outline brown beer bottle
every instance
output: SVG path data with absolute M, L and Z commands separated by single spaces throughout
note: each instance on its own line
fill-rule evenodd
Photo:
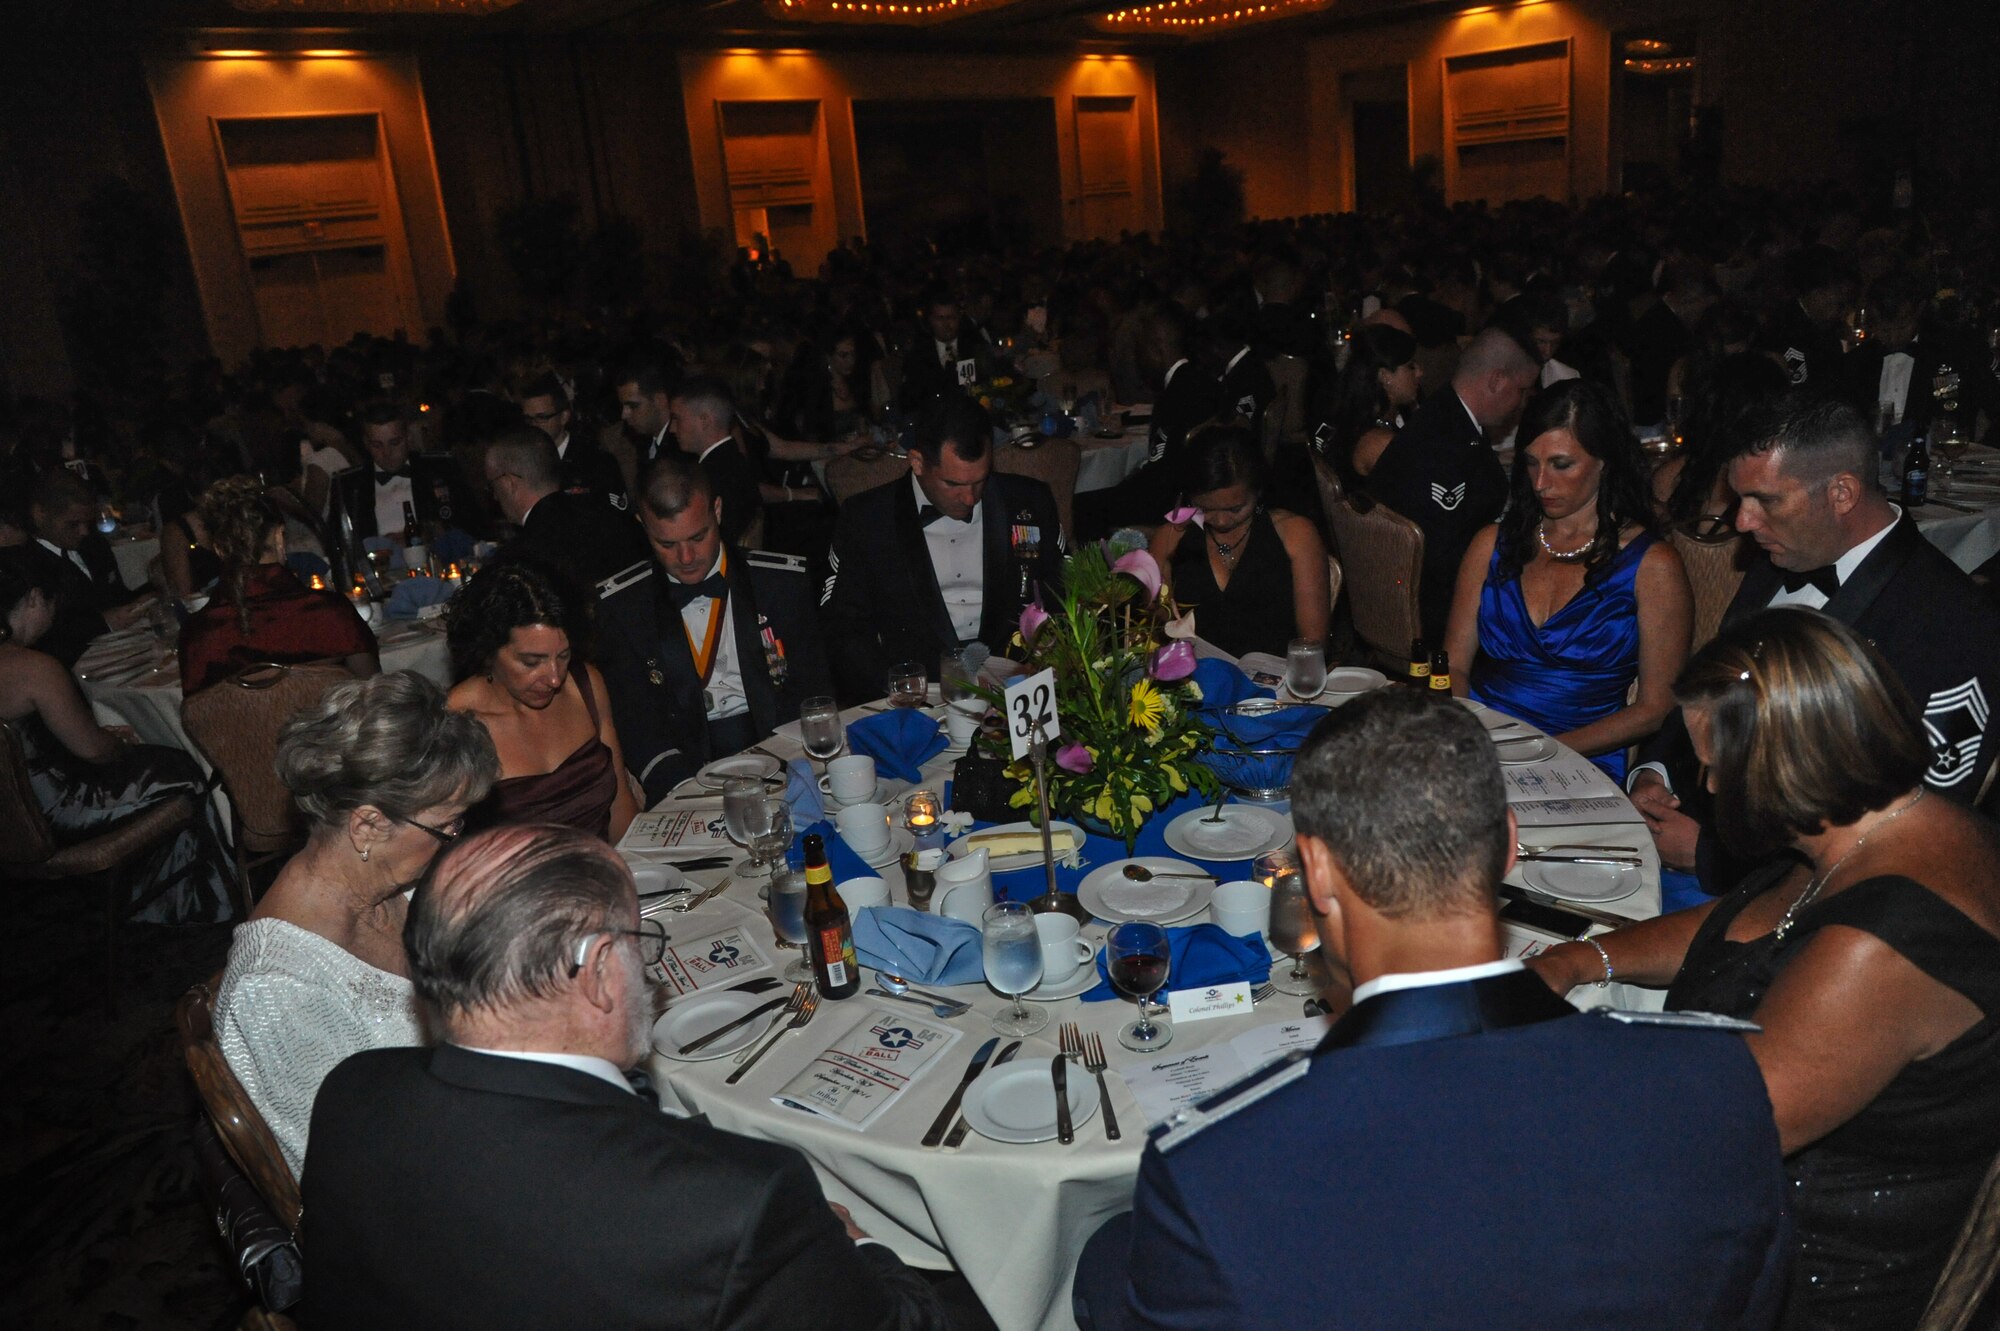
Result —
M 1448 653 L 1444 648 L 1439 648 L 1431 656 L 1428 671 L 1428 688 L 1434 693 L 1448 695 L 1453 691 Z
M 1425 641 L 1421 636 L 1413 639 L 1409 654 L 1405 683 L 1419 689 L 1427 688 L 1431 669 L 1430 655 Z
M 808 833 L 803 840 L 807 894 L 804 912 L 807 936 L 806 946 L 818 989 L 824 998 L 836 1000 L 850 997 L 859 990 L 860 976 L 848 911 L 835 887 L 822 836 Z

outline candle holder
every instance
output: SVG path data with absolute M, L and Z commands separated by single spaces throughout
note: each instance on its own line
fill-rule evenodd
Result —
M 942 810 L 940 799 L 936 792 L 928 789 L 918 789 L 909 793 L 904 802 L 905 825 L 915 834 L 921 835 L 937 830 Z

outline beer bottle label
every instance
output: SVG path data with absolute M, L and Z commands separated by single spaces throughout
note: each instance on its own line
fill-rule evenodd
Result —
M 827 974 L 827 987 L 836 989 L 846 984 L 854 961 L 852 944 L 845 936 L 845 931 L 837 925 L 819 931 L 819 950 Z
M 1429 682 L 1428 686 L 1431 691 L 1449 692 L 1452 686 L 1451 678 L 1448 673 L 1440 674 L 1433 671 L 1429 673 Z

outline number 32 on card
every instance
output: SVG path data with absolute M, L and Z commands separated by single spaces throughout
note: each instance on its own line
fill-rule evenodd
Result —
M 1005 688 L 1004 709 L 1007 716 L 1012 758 L 1020 759 L 1028 755 L 1037 720 L 1041 722 L 1045 737 L 1053 741 L 1061 732 L 1055 705 L 1055 682 L 1052 668 L 1012 682 Z

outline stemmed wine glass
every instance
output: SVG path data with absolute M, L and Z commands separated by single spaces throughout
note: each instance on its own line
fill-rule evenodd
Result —
M 753 813 L 750 829 L 751 865 L 766 869 L 774 880 L 793 839 L 793 827 L 789 804 L 782 796 L 765 794 L 760 802 L 760 807 Z
M 1165 1047 L 1172 1039 L 1172 1027 L 1152 1021 L 1147 1000 L 1167 981 L 1170 960 L 1170 947 L 1167 933 L 1160 925 L 1144 922 L 1119 923 L 1106 937 L 1107 971 L 1114 989 L 1138 1001 L 1138 1018 L 1120 1029 L 1117 1037 L 1123 1046 L 1141 1053 Z
M 841 753 L 845 745 L 845 729 L 841 722 L 838 704 L 833 697 L 819 696 L 806 699 L 801 706 L 800 725 L 802 744 L 808 756 L 821 762 L 823 766 Z
M 1040 983 L 1043 971 L 1042 953 L 1034 915 L 1026 903 L 1010 901 L 996 904 L 985 911 L 982 918 L 982 956 L 987 982 L 996 990 L 1013 998 L 1013 1009 L 993 1018 L 992 1029 L 1005 1036 L 1024 1037 L 1044 1029 L 1049 1020 L 1045 1006 L 1024 1004 L 1021 996 Z
M 1296 699 L 1302 702 L 1317 698 L 1325 687 L 1327 674 L 1322 641 L 1298 639 L 1289 643 L 1286 689 Z
M 762 778 L 738 776 L 726 779 L 722 787 L 725 828 L 732 841 L 750 850 L 762 818 L 761 809 L 766 791 Z M 752 857 L 736 864 L 731 872 L 740 876 L 762 867 L 752 851 Z
M 813 970 L 803 951 L 808 935 L 804 917 L 807 888 L 803 875 L 787 867 L 774 866 L 768 898 L 769 912 L 779 944 L 788 949 L 796 949 L 798 953 L 783 974 L 783 980 L 796 984 L 813 980 Z
M 1273 975 L 1271 981 L 1280 992 L 1299 996 L 1315 994 L 1318 986 L 1308 972 L 1304 957 L 1321 946 L 1306 895 L 1306 881 L 1293 851 L 1278 851 L 1257 857 L 1252 875 L 1273 891 L 1267 937 L 1271 945 L 1292 956 L 1294 964 L 1288 973 Z

